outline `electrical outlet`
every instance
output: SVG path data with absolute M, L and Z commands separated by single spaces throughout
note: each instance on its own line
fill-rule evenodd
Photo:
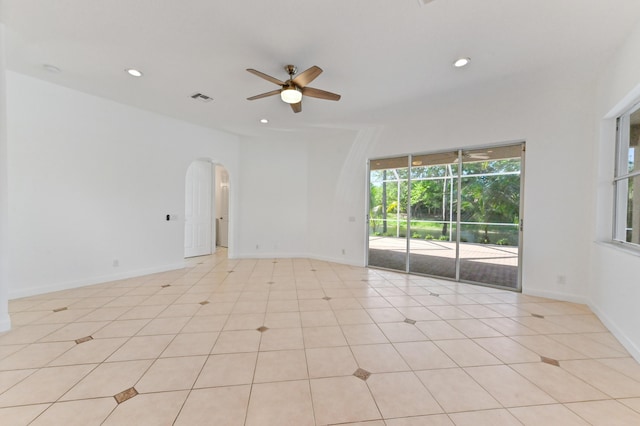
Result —
M 118 259 L 114 259 L 112 263 L 112 266 L 115 267 L 119 267 L 119 261 Z
M 561 274 L 557 276 L 557 284 L 560 285 L 565 285 L 566 283 L 566 276 Z
M 259 244 L 255 244 L 257 245 L 255 247 L 257 251 L 259 248 Z
M 346 254 L 346 250 L 344 249 L 340 250 L 342 251 L 342 255 L 345 255 Z

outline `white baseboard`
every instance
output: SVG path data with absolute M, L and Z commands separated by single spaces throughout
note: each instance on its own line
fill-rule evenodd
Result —
M 528 295 L 547 298 L 556 300 L 588 305 L 588 299 L 584 296 L 576 295 L 571 293 L 567 293 L 544 290 L 539 290 L 535 289 L 531 290 L 526 288 L 525 286 L 522 291 L 523 294 Z
M 9 314 L 5 314 L 0 317 L 0 332 L 10 331 L 11 327 L 11 322 Z
M 596 305 L 589 303 L 589 306 L 592 311 L 600 320 L 614 336 L 625 348 L 636 361 L 640 362 L 640 347 L 635 343 L 629 339 L 623 331 L 621 331 L 614 321 L 613 321 L 600 309 Z
M 185 267 L 185 261 L 176 263 L 124 272 L 116 274 L 105 275 L 79 280 L 71 281 L 24 289 L 9 289 L 9 300 L 64 290 L 82 287 L 112 281 L 130 278 L 157 273 L 180 269 Z

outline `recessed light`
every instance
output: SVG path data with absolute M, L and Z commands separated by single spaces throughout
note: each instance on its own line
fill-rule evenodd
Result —
M 269 120 L 265 118 L 261 119 L 260 118 L 260 123 L 264 124 L 268 124 L 269 122 Z
M 467 66 L 470 62 L 470 58 L 466 57 L 465 57 L 457 59 L 454 63 L 453 62 L 454 67 L 459 68 Z
M 136 77 L 140 77 L 144 74 L 142 72 L 136 69 L 130 68 L 124 70 L 130 75 Z
M 50 64 L 45 64 L 41 66 L 46 70 L 52 73 L 59 73 L 61 72 L 60 68 Z

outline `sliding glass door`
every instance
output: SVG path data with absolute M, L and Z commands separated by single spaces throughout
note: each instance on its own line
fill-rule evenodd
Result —
M 508 146 L 391 158 L 371 161 L 369 179 L 369 236 L 368 265 L 413 273 L 514 289 L 520 289 L 521 195 L 524 143 Z

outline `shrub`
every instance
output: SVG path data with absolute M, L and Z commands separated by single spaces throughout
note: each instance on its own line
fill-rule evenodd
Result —
M 433 240 L 434 238 L 434 236 L 430 234 L 428 234 L 425 236 L 425 240 Z
M 506 238 L 502 238 L 496 242 L 496 244 L 501 245 L 509 245 L 509 240 Z
M 449 237 L 444 235 L 443 235 L 439 237 L 439 240 L 442 241 L 449 241 Z

